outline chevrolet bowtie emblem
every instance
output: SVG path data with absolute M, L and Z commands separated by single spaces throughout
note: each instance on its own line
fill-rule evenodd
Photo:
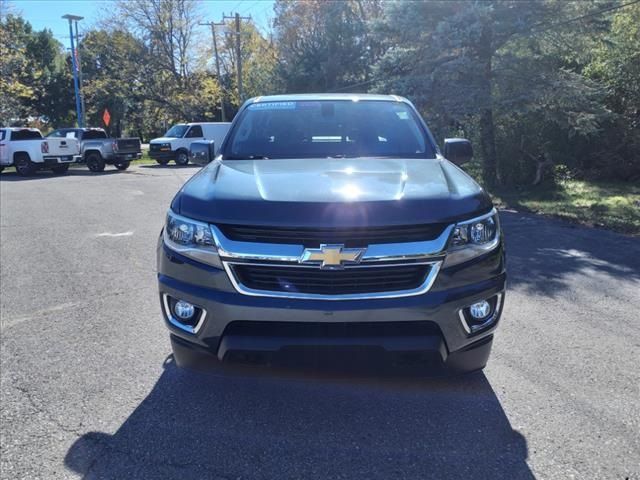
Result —
M 364 248 L 345 248 L 344 245 L 323 245 L 316 249 L 312 248 L 305 249 L 300 259 L 300 263 L 310 263 L 319 264 L 321 269 L 336 269 L 343 268 L 345 263 L 359 263 L 366 249 Z

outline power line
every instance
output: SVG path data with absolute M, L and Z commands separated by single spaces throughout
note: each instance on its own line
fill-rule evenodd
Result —
M 586 14 L 566 20 L 566 21 L 551 23 L 545 28 L 540 28 L 540 25 L 531 27 L 527 32 L 542 32 L 556 27 L 561 26 L 578 21 L 583 19 L 593 17 L 605 13 L 616 10 L 621 9 L 634 4 L 640 3 L 640 0 L 634 0 L 629 2 L 619 5 L 602 9 L 597 11 Z M 544 27 L 544 24 L 541 25 Z
M 259 3 L 259 1 L 255 1 L 253 2 L 248 4 L 248 8 L 247 6 L 241 10 L 240 11 L 241 14 L 245 13 L 249 10 L 254 6 Z M 245 4 L 246 6 L 246 3 Z

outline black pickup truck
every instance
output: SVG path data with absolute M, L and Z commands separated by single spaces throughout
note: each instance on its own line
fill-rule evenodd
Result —
M 467 372 L 485 367 L 504 304 L 506 279 L 503 240 L 498 214 L 486 192 L 457 165 L 471 159 L 472 145 L 465 139 L 446 139 L 442 152 L 414 106 L 405 98 L 384 95 L 320 94 L 263 97 L 249 100 L 241 108 L 215 159 L 207 164 L 215 149 L 206 144 L 192 144 L 192 160 L 206 165 L 183 186 L 172 201 L 157 247 L 160 304 L 178 365 L 197 365 L 203 360 L 276 363 L 298 359 L 341 359 L 348 363 L 380 357 L 396 362 L 441 367 L 450 372 Z
M 46 137 L 69 137 L 78 139 L 80 142 L 80 147 L 81 151 L 77 161 L 86 163 L 89 169 L 94 172 L 100 172 L 104 170 L 106 164 L 112 164 L 119 170 L 126 170 L 129 166 L 132 160 L 142 158 L 140 138 L 109 138 L 105 130 L 98 128 L 65 128 L 52 131 Z

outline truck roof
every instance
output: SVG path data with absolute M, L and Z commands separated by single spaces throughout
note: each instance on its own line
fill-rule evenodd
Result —
M 246 101 L 251 103 L 266 102 L 299 101 L 341 100 L 364 101 L 391 101 L 408 103 L 407 99 L 403 97 L 395 95 L 372 94 L 354 93 L 310 93 L 306 94 L 293 94 L 273 95 L 257 97 L 252 98 Z
M 38 128 L 26 127 L 2 127 L 2 129 L 12 131 L 20 131 L 24 130 L 35 131 L 39 131 L 39 129 Z
M 81 131 L 100 130 L 104 130 L 103 128 L 99 127 L 62 127 L 55 130 L 74 130 Z

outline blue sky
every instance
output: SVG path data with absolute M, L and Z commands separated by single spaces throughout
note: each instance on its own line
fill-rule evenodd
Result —
M 47 28 L 51 29 L 55 37 L 65 45 L 69 44 L 68 22 L 60 17 L 65 14 L 72 14 L 86 17 L 79 25 L 82 28 L 89 28 L 100 19 L 109 15 L 113 0 L 8 0 L 12 11 L 19 12 L 31 23 L 36 30 Z M 203 21 L 214 21 L 219 22 L 223 13 L 228 14 L 237 12 L 244 16 L 251 15 L 261 30 L 266 31 L 273 16 L 273 0 L 202 0 Z

